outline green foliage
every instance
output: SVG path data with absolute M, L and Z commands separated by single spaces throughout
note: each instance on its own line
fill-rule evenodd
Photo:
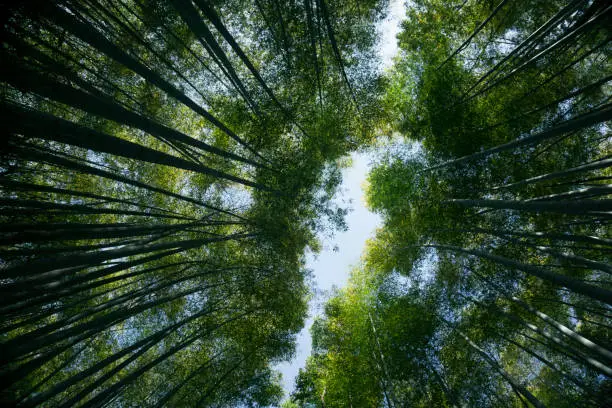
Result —
M 271 368 L 294 354 L 296 334 L 304 324 L 309 296 L 304 251 L 319 248 L 318 237 L 345 228 L 346 209 L 338 207 L 332 198 L 341 182 L 340 160 L 357 147 L 370 142 L 382 115 L 375 103 L 382 92 L 372 60 L 376 21 L 382 16 L 385 1 L 353 2 L 292 2 L 287 6 L 277 1 L 172 1 L 95 0 L 79 2 L 30 1 L 3 6 L 2 35 L 2 118 L 6 134 L 1 145 L 2 229 L 5 234 L 0 243 L 2 303 L 2 404 L 30 406 L 279 406 L 282 396 L 279 374 Z M 332 28 L 323 20 L 323 7 Z
M 333 293 L 312 329 L 313 351 L 285 407 L 414 407 L 608 406 L 612 360 L 609 335 L 612 294 L 609 221 L 610 197 L 609 11 L 606 1 L 415 1 L 410 4 L 398 39 L 401 51 L 389 76 L 380 77 L 375 56 L 376 26 L 388 3 L 383 0 L 225 1 L 193 0 L 160 1 L 100 0 L 47 2 L 35 0 L 2 5 L 0 118 L 5 131 L 0 146 L 0 258 L 1 364 L 2 404 L 22 406 L 278 406 L 283 398 L 279 374 L 271 368 L 294 354 L 296 334 L 305 321 L 309 293 L 304 253 L 319 249 L 319 236 L 346 229 L 345 210 L 334 201 L 348 152 L 381 144 L 378 133 L 402 140 L 384 154 L 368 178 L 367 205 L 385 219 L 346 288 Z
M 391 72 L 382 106 L 392 123 L 382 129 L 394 139 L 368 177 L 367 201 L 371 210 L 383 215 L 384 225 L 367 244 L 361 268 L 353 273 L 349 286 L 327 302 L 324 316 L 313 325 L 313 355 L 296 383 L 295 401 L 303 406 L 328 406 L 328 383 L 348 393 L 353 369 L 341 375 L 333 370 L 333 362 L 345 355 L 357 358 L 345 367 L 362 367 L 373 383 L 360 383 L 359 395 L 378 395 L 377 401 L 365 406 L 542 407 L 608 406 L 612 359 L 609 336 L 611 295 L 609 221 L 601 211 L 609 211 L 609 120 L 609 84 L 605 26 L 610 14 L 603 2 L 445 2 L 430 0 L 411 2 L 399 36 L 400 53 Z M 337 406 L 353 406 L 347 398 Z

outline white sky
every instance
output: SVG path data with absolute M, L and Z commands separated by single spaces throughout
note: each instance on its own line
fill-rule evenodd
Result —
M 351 266 L 358 263 L 366 240 L 373 235 L 374 229 L 381 224 L 380 217 L 368 211 L 365 207 L 362 187 L 366 179 L 369 169 L 369 159 L 367 154 L 356 154 L 352 154 L 353 166 L 343 171 L 343 182 L 341 186 L 342 199 L 352 201 L 350 207 L 354 210 L 347 215 L 348 232 L 337 233 L 332 242 L 326 242 L 321 252 L 316 258 L 311 255 L 307 255 L 307 268 L 313 270 L 314 277 L 318 288 L 323 291 L 328 291 L 334 286 L 343 287 L 347 282 Z M 311 344 L 310 327 L 317 312 L 317 299 L 314 299 L 309 306 L 309 317 L 306 322 L 305 327 L 299 334 L 297 340 L 297 352 L 295 357 L 292 361 L 283 363 L 276 367 L 283 375 L 283 386 L 287 397 L 293 391 L 295 378 L 300 368 L 304 367 L 306 359 L 311 353 Z M 390 67 L 398 49 L 397 45 L 396 36 L 400 29 L 399 23 L 404 16 L 404 0 L 390 0 L 389 11 L 386 19 L 379 24 L 379 54 L 384 68 Z M 337 251 L 332 250 L 335 245 L 340 249 Z
M 400 30 L 400 24 L 405 16 L 405 0 L 390 0 L 390 2 L 387 16 L 378 26 L 379 39 L 380 50 L 379 54 L 382 60 L 383 66 L 386 68 L 391 66 L 393 57 L 397 54 L 398 48 L 396 37 Z

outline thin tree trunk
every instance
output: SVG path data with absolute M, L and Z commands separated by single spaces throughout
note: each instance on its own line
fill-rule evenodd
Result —
M 536 201 L 549 200 L 568 199 L 572 199 L 591 198 L 601 196 L 606 196 L 612 194 L 612 184 L 608 184 L 606 185 L 602 184 L 601 186 L 595 186 L 587 187 L 567 192 L 540 196 L 526 200 L 524 201 Z
M 593 342 L 558 322 L 549 316 L 529 305 L 515 296 L 509 298 L 516 304 L 535 315 L 558 330 L 559 332 L 568 337 L 577 343 L 583 346 L 592 352 L 602 357 L 612 363 L 612 352 L 609 350 Z
M 512 269 L 516 269 L 550 282 L 557 285 L 565 287 L 572 291 L 612 305 L 612 292 L 606 289 L 586 284 L 574 278 L 556 273 L 540 268 L 515 261 L 511 259 L 488 253 L 484 251 L 472 249 L 467 249 L 456 246 L 431 244 L 433 245 L 425 245 L 422 247 L 429 247 L 476 256 L 485 259 L 489 260 Z
M 185 220 L 186 217 L 170 215 L 171 214 L 157 214 L 148 212 L 131 210 L 126 210 L 107 208 L 99 208 L 91 206 L 79 204 L 68 204 L 48 202 L 39 200 L 30 200 L 6 199 L 0 198 L 0 206 L 5 207 L 3 211 L 3 215 L 15 215 L 19 216 L 38 215 L 45 213 L 39 210 L 59 210 L 57 211 L 48 211 L 52 214 L 59 213 L 77 214 L 81 215 L 86 214 L 110 214 L 139 216 L 151 218 L 170 219 Z
M 341 54 L 338 45 L 336 41 L 334 32 L 332 24 L 327 7 L 324 0 L 316 0 L 318 7 L 321 11 L 321 15 L 326 26 L 328 34 L 334 55 L 337 62 L 343 79 L 351 96 L 353 102 L 359 113 L 360 111 L 360 106 L 357 100 L 355 93 L 346 73 Z
M 482 207 L 500 209 L 510 209 L 531 212 L 551 212 L 569 214 L 585 214 L 605 212 L 606 214 L 612 210 L 612 199 L 591 200 L 587 199 L 575 200 L 557 200 L 535 201 L 505 200 L 481 199 L 453 199 L 445 201 L 448 203 L 454 203 L 466 207 Z
M 290 120 L 293 117 L 279 101 L 253 64 L 246 55 L 234 38 L 229 32 L 212 6 L 207 0 L 195 0 L 195 2 L 205 15 L 215 27 L 249 70 L 274 102 L 283 112 Z
M 166 338 L 172 333 L 176 332 L 180 328 L 197 319 L 221 309 L 215 309 L 207 308 L 152 334 L 145 338 L 138 341 L 116 353 L 107 357 L 88 368 L 55 385 L 55 386 L 43 392 L 39 393 L 25 401 L 23 407 L 33 407 L 46 401 L 58 394 L 65 391 L 74 385 L 84 380 L 107 367 L 116 361 L 136 350 L 140 350 L 137 356 L 142 355 L 146 351 Z
M 129 245 L 119 249 L 81 254 L 76 254 L 68 257 L 64 257 L 36 260 L 0 270 L 0 276 L 13 278 L 15 277 L 31 275 L 51 271 L 56 269 L 77 266 L 85 264 L 88 265 L 98 264 L 104 261 L 140 254 L 169 249 L 176 249 L 180 248 L 185 249 L 197 248 L 206 244 L 231 240 L 239 240 L 245 238 L 252 238 L 256 234 L 233 234 L 233 235 L 218 237 L 193 239 L 189 240 L 165 242 L 161 243 L 144 245 Z
M 464 406 L 458 402 L 456 397 L 447 385 L 441 375 L 429 360 L 426 357 L 426 363 L 429 369 L 434 375 L 437 381 L 443 390 L 449 402 L 456 408 L 461 408 Z
M 20 335 L 12 339 L 11 342 L 25 343 L 41 337 L 52 332 L 57 331 L 74 324 L 79 321 L 87 319 L 113 308 L 116 306 L 126 307 L 131 301 L 136 301 L 147 295 L 154 293 L 159 293 L 161 290 L 182 282 L 208 275 L 211 272 L 205 273 L 198 272 L 194 274 L 173 279 L 168 281 L 154 282 L 137 289 L 112 298 L 112 299 L 100 304 L 89 307 L 82 312 L 60 319 L 36 329 Z M 193 266 L 189 266 L 180 270 L 179 274 L 183 272 Z
M 6 65 L 2 72 L 3 79 L 19 89 L 32 92 L 59 102 L 78 108 L 95 115 L 142 130 L 161 140 L 169 140 L 179 142 L 202 150 L 230 160 L 238 161 L 261 168 L 265 167 L 254 161 L 210 145 L 127 109 L 106 98 L 99 98 L 80 90 L 56 81 L 20 64 L 16 63 Z
M 320 107 L 322 107 L 323 100 L 322 95 L 321 78 L 321 74 L 319 65 L 318 60 L 317 49 L 315 37 L 315 31 L 313 23 L 313 18 L 312 0 L 304 0 L 304 7 L 306 10 L 306 19 L 308 30 L 313 61 L 314 68 L 316 77 L 319 100 Z
M 549 324 L 564 335 L 602 357 L 612 363 L 612 352 L 609 350 L 595 343 L 558 322 L 552 318 L 515 296 L 510 295 L 506 290 L 485 276 L 470 268 L 472 272 L 499 293 L 505 298 Z
M 532 331 L 539 334 L 559 347 L 569 352 L 577 362 L 585 364 L 609 377 L 612 376 L 612 369 L 602 362 L 582 353 L 570 346 L 564 343 L 558 338 L 546 332 L 540 328 L 510 313 L 504 313 L 506 316 Z
M 250 96 L 249 93 L 238 76 L 227 56 L 214 37 L 206 25 L 201 19 L 197 10 L 190 0 L 173 0 L 172 4 L 191 31 L 195 34 L 205 47 L 207 51 L 216 61 L 220 68 L 225 69 L 226 74 L 247 102 L 258 115 L 261 116 L 256 103 Z
M 271 190 L 260 184 L 192 162 L 113 136 L 84 127 L 69 121 L 40 112 L 23 109 L 6 104 L 1 105 L 5 123 L 14 132 L 30 136 L 72 145 L 98 152 L 103 152 L 140 161 L 165 165 L 235 182 L 248 186 L 264 190 Z
M 3 314 L 22 312 L 30 308 L 58 300 L 65 296 L 76 293 L 96 286 L 76 286 L 80 283 L 93 281 L 99 278 L 150 262 L 185 251 L 187 249 L 179 248 L 140 258 L 136 260 L 127 261 L 111 266 L 90 272 L 83 275 L 71 276 L 69 280 L 65 282 L 62 272 L 39 276 L 35 276 L 32 280 L 24 279 L 18 279 L 15 283 L 17 290 L 22 281 L 27 286 L 34 286 L 43 284 L 47 282 L 53 282 L 43 287 L 45 294 L 16 303 L 12 302 L 7 306 L 0 309 Z M 147 270 L 139 272 L 145 273 Z M 98 283 L 94 283 L 90 285 L 95 285 Z M 135 272 L 132 275 L 139 273 Z
M 162 396 L 152 408 L 161 408 L 169 402 L 174 395 L 178 392 L 188 383 L 196 376 L 204 370 L 208 368 L 215 359 L 222 354 L 222 352 L 218 352 L 204 363 L 190 373 L 176 385 Z
M 472 99 L 495 87 L 500 83 L 512 77 L 525 69 L 534 62 L 550 53 L 556 49 L 568 43 L 584 32 L 606 15 L 607 9 L 592 17 L 587 21 L 580 25 L 579 27 L 571 29 L 569 33 L 564 34 L 561 38 L 520 65 L 502 77 L 493 81 L 488 81 L 493 83 L 491 83 L 467 98 L 466 100 Z
M 214 285 L 200 286 L 142 303 L 134 307 L 127 309 L 119 309 L 97 318 L 32 340 L 25 343 L 12 339 L 1 344 L 6 353 L 2 356 L 4 364 L 19 357 L 38 350 L 42 347 L 57 343 L 64 340 L 68 340 L 82 333 L 98 333 L 144 311 L 160 305 L 165 304 L 194 293 L 209 289 L 220 284 Z
M 493 358 L 489 356 L 487 352 L 478 346 L 465 334 L 444 318 L 439 318 L 443 321 L 458 333 L 468 344 L 475 351 L 495 369 L 499 372 L 506 381 L 514 388 L 519 391 L 521 395 L 528 399 L 529 402 L 538 408 L 545 408 L 545 406 L 532 394 L 522 385 L 512 378 Z
M 248 358 L 248 356 L 244 356 L 234 365 L 219 378 L 206 392 L 198 401 L 195 406 L 201 406 L 211 394 L 230 374 L 240 367 L 244 361 Z
M 612 75 L 608 75 L 608 76 L 588 85 L 574 91 L 545 105 L 535 108 L 504 121 L 495 123 L 487 127 L 478 129 L 481 132 L 491 130 L 502 125 L 516 121 L 524 117 L 540 112 L 549 108 L 557 107 L 560 104 L 566 101 L 601 87 L 612 80 Z
M 559 368 L 550 361 L 544 357 L 538 354 L 532 350 L 526 347 L 514 340 L 505 336 L 501 335 L 500 337 L 517 347 L 544 364 L 554 371 L 558 373 L 569 380 L 581 389 L 586 392 L 591 392 L 585 383 L 580 380 L 574 376 Z
M 54 6 L 49 6 L 45 11 L 53 20 L 77 37 L 86 42 L 96 49 L 104 53 L 116 61 L 122 64 L 138 74 L 148 82 L 158 87 L 169 95 L 206 119 L 222 131 L 242 145 L 252 151 L 254 150 L 226 126 L 215 117 L 157 74 L 124 52 L 117 46 L 102 36 L 99 32 L 82 22 L 76 20 L 60 7 Z M 214 148 L 212 152 L 218 154 L 223 152 L 219 149 Z M 205 145 L 200 142 L 200 148 Z
M 596 261 L 589 259 L 576 255 L 563 253 L 556 251 L 548 247 L 538 246 L 532 246 L 542 252 L 548 253 L 556 257 L 573 263 L 582 265 L 588 268 L 601 271 L 612 275 L 612 268 L 609 264 L 602 262 Z
M 194 227 L 206 227 L 236 225 L 245 225 L 241 222 L 209 221 L 207 222 L 201 222 L 173 224 L 145 224 L 141 226 L 132 224 L 128 224 L 113 226 L 106 226 L 106 224 L 87 224 L 86 227 L 77 229 L 71 228 L 65 229 L 61 228 L 50 229 L 46 229 L 48 225 L 41 224 L 39 228 L 24 228 L 14 233 L 5 233 L 3 238 L 0 238 L 0 245 L 13 245 L 19 243 L 25 243 L 59 241 L 92 240 L 115 238 L 126 238 L 146 236 L 154 233 L 165 232 L 179 232 Z M 65 250 L 69 250 L 68 246 Z
M 479 233 L 484 233 L 500 237 L 511 236 L 516 236 L 524 238 L 544 239 L 561 241 L 578 242 L 599 245 L 612 246 L 612 240 L 600 237 L 560 233 L 540 232 L 528 232 L 480 228 L 476 227 L 461 229 L 453 229 L 458 232 Z
M 550 341 L 566 352 L 566 354 L 580 364 L 585 364 L 598 371 L 608 376 L 612 376 L 612 369 L 602 362 L 584 354 L 580 351 L 571 346 L 564 343 L 558 338 L 546 332 L 539 327 L 526 321 L 515 314 L 504 311 L 493 303 L 491 306 L 501 315 L 538 334 Z M 482 307 L 487 308 L 483 303 L 469 296 L 459 295 L 464 298 L 465 298 Z
M 516 149 L 516 148 L 542 142 L 543 141 L 563 134 L 572 131 L 592 126 L 612 119 L 612 104 L 607 104 L 599 108 L 560 123 L 548 129 L 542 131 L 533 135 L 523 137 L 510 142 L 452 160 L 426 168 L 422 171 L 430 171 L 467 162 L 472 160 L 484 158 L 496 153 Z
M 205 208 L 245 220 L 243 217 L 228 211 L 210 205 L 198 200 L 138 181 L 130 179 L 124 176 L 90 166 L 78 163 L 74 161 L 60 157 L 48 152 L 42 152 L 29 148 L 22 148 L 15 146 L 11 146 L 16 154 L 27 159 L 56 165 L 85 174 L 98 176 L 147 190 L 151 192 L 157 193 L 183 201 L 198 205 Z M 193 220 L 188 217 L 183 217 L 188 220 Z
M 75 190 L 35 184 L 5 179 L 0 179 L 0 185 L 13 191 L 25 191 L 46 192 L 61 195 L 66 195 L 80 197 L 92 198 L 109 202 L 115 202 L 137 207 L 146 208 L 160 212 L 164 212 L 182 217 L 186 217 L 185 215 L 171 210 L 148 205 L 114 197 L 107 196 L 89 192 L 84 192 Z M 3 230 L 5 224 L 0 227 L 0 230 Z M 13 231 L 21 231 L 21 226 L 20 228 Z M 41 224 L 35 224 L 38 226 Z
M 444 66 L 448 62 L 456 55 L 462 51 L 471 41 L 495 16 L 507 2 L 509 0 L 502 0 L 494 9 L 484 21 L 478 25 L 478 26 L 466 40 L 449 56 L 437 67 L 438 70 Z
M 496 190 L 512 188 L 523 185 L 530 184 L 552 179 L 565 177 L 579 173 L 584 172 L 607 168 L 612 166 L 612 158 L 606 158 L 608 159 L 599 160 L 569 169 L 529 178 L 513 183 L 493 187 L 492 190 Z
M 577 5 L 585 0 L 574 0 L 560 10 L 531 34 L 496 64 L 484 74 L 466 91 L 464 95 L 468 94 L 475 88 L 492 74 L 499 70 L 500 67 L 507 62 L 513 59 L 528 46 L 531 44 L 536 44 L 539 39 L 553 28 L 554 24 L 564 19 L 572 13 Z

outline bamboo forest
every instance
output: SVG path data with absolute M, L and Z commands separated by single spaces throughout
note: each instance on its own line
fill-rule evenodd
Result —
M 611 52 L 612 3 L 602 0 L 5 0 L 0 1 L 1 36 L 0 241 L 0 406 L 13 407 L 208 407 L 357 408 L 442 407 L 612 407 L 612 221 Z M 347 219 L 352 205 L 341 199 L 345 173 L 357 153 L 369 158 L 369 170 L 363 181 L 363 205 L 381 219 L 350 268 L 347 284 L 320 292 L 308 258 L 322 252 L 338 233 L 351 232 Z M 389 29 L 390 3 L 398 3 L 402 13 L 390 43 L 397 50 L 386 67 L 381 60 L 382 32 Z M 302 365 L 294 361 L 302 329 L 313 341 Z M 283 385 L 282 363 L 296 365 L 289 389 Z

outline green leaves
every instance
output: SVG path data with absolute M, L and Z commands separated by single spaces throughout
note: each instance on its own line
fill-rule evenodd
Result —
M 352 383 L 371 388 L 360 390 L 360 395 L 378 394 L 378 406 L 600 406 L 611 403 L 602 393 L 609 384 L 609 346 L 601 350 L 589 344 L 607 343 L 610 295 L 608 225 L 604 213 L 609 210 L 607 183 L 609 170 L 604 122 L 609 119 L 607 98 L 582 91 L 608 82 L 606 69 L 595 61 L 604 59 L 598 21 L 608 12 L 600 3 L 514 2 L 441 2 L 431 0 L 409 4 L 400 40 L 401 53 L 388 80 L 384 107 L 392 122 L 385 133 L 401 132 L 405 146 L 391 145 L 368 177 L 367 205 L 383 216 L 384 225 L 367 245 L 363 265 L 353 273 L 349 286 L 327 302 L 325 316 L 314 325 L 315 356 L 301 380 L 295 401 L 316 403 L 316 397 L 329 394 L 328 384 L 347 391 Z M 376 382 L 367 385 L 333 370 L 336 360 L 348 367 L 363 367 Z M 366 312 L 372 316 L 371 329 L 364 322 Z M 358 342 L 374 333 L 373 341 Z M 361 319 L 350 311 L 363 310 Z
M 293 355 L 296 335 L 305 320 L 308 295 L 304 255 L 306 248 L 318 248 L 318 235 L 345 228 L 346 209 L 338 207 L 332 198 L 341 182 L 339 160 L 361 141 L 369 141 L 379 117 L 373 102 L 380 96 L 368 59 L 380 6 L 378 0 L 361 5 L 326 3 L 326 17 L 336 33 L 333 46 L 326 35 L 322 4 L 310 4 L 312 15 L 307 20 L 303 2 L 285 6 L 276 1 L 184 2 L 93 0 L 83 2 L 29 3 L 9 7 L 3 30 L 2 54 L 8 64 L 1 77 L 6 137 L 1 146 L 1 228 L 5 233 L 0 254 L 3 265 L 0 342 L 6 352 L 1 364 L 5 402 L 15 405 L 81 406 L 267 406 L 278 405 L 282 391 L 272 365 Z M 305 36 L 309 25 L 321 74 L 318 92 L 312 92 L 312 59 Z M 357 117 L 351 99 L 357 96 L 367 116 Z M 340 86 L 347 79 L 355 83 L 353 97 Z M 346 71 L 334 68 L 340 51 Z

